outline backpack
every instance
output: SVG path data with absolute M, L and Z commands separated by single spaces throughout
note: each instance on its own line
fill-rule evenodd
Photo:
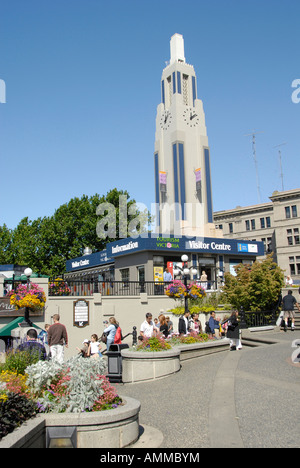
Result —
M 121 344 L 122 338 L 122 331 L 120 327 L 118 327 L 116 331 L 115 337 L 114 340 L 114 344 Z
M 205 333 L 208 334 L 212 333 L 212 331 L 210 329 L 209 325 L 209 321 L 206 321 L 205 324 Z

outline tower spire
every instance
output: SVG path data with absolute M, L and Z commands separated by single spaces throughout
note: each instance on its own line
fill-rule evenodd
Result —
M 175 62 L 184 62 L 185 64 L 184 47 L 184 41 L 183 36 L 177 33 L 171 37 L 170 46 L 170 50 L 171 54 L 170 63 L 171 64 Z

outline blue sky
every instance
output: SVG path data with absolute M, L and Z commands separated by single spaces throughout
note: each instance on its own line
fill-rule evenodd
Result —
M 277 144 L 288 143 L 281 147 L 285 190 L 299 188 L 300 123 L 300 105 L 292 102 L 292 82 L 300 77 L 299 34 L 300 0 L 163 0 L 50 0 L 0 0 L 0 79 L 6 83 L 6 103 L 0 103 L 0 133 L 1 195 L 0 224 L 13 229 L 25 215 L 32 219 L 52 215 L 55 209 L 75 196 L 105 194 L 112 188 L 127 189 L 132 198 L 148 206 L 154 201 L 153 159 L 156 109 L 160 101 L 160 82 L 162 71 L 170 57 L 170 38 L 175 32 L 184 36 L 186 61 L 194 66 L 197 77 L 198 97 L 203 101 L 210 147 L 214 211 L 255 204 L 259 202 L 251 140 L 246 134 L 257 131 L 256 146 L 261 202 L 267 201 L 274 190 L 282 190 Z

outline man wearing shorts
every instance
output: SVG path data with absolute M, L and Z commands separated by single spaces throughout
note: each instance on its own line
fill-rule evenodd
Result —
M 291 330 L 294 331 L 295 321 L 295 312 L 294 310 L 295 304 L 298 309 L 300 312 L 300 308 L 295 298 L 292 294 L 292 290 L 289 290 L 287 295 L 284 297 L 282 302 L 283 304 L 284 317 L 285 325 L 284 329 L 285 333 L 287 330 L 288 324 L 288 320 L 290 317 L 292 322 L 291 325 Z

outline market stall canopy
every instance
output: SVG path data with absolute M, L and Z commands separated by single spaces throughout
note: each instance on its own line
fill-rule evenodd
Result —
M 7 278 L 6 277 L 4 281 L 5 283 L 15 281 L 22 281 L 26 282 L 27 280 L 27 276 L 23 274 L 23 275 L 20 276 L 16 275 L 13 277 Z M 36 273 L 32 273 L 32 276 L 31 274 L 30 279 L 39 278 L 49 278 L 49 276 L 47 275 L 43 275 Z
M 0 337 L 9 336 L 11 336 L 11 331 L 19 326 L 19 324 L 23 322 L 24 321 L 24 317 L 19 317 L 12 320 L 12 321 L 5 325 L 0 329 Z M 43 330 L 41 328 L 34 324 L 31 326 L 39 330 Z

